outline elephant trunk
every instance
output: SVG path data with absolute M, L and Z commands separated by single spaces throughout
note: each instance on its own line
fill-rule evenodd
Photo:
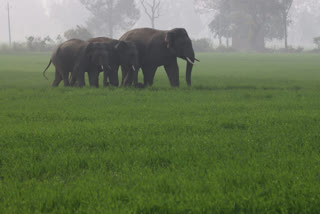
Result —
M 193 66 L 195 63 L 195 61 L 201 62 L 199 60 L 195 58 L 195 55 L 193 49 L 192 52 L 189 54 L 187 55 L 190 55 L 183 58 L 185 59 L 187 63 L 186 70 L 186 81 L 188 86 L 191 86 L 191 74 L 193 67 Z
M 185 53 L 183 59 L 184 57 L 184 61 L 185 59 L 187 63 L 186 70 L 186 81 L 188 86 L 191 86 L 191 74 L 193 67 L 194 64 L 196 59 L 195 58 L 195 54 L 193 49 L 191 45 L 190 47 L 185 50 L 184 53 Z
M 193 67 L 195 59 L 195 56 L 193 50 L 192 53 L 188 56 L 185 57 L 186 61 L 187 61 L 186 72 L 186 81 L 188 86 L 191 86 L 191 74 Z
M 191 86 L 191 74 L 193 66 L 193 63 L 187 62 L 186 75 L 186 81 L 188 86 Z

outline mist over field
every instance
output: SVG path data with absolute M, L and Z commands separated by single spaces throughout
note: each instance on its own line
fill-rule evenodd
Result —
M 69 213 L 162 214 L 263 213 L 320 213 L 320 146 L 320 104 L 319 100 L 320 36 L 320 0 L 0 0 L 0 214 Z M 100 36 L 110 38 L 92 38 Z
M 40 36 L 42 37 L 49 36 L 54 39 L 58 34 L 63 35 L 65 31 L 78 25 L 88 27 L 88 21 L 92 15 L 79 0 L 7 0 L 0 0 L 0 24 L 1 28 L 0 35 L 0 43 L 8 43 L 7 3 L 10 3 L 12 41 L 20 42 L 25 41 L 27 36 Z M 218 46 L 219 42 L 215 33 L 211 32 L 208 26 L 218 12 L 211 7 L 211 2 L 217 2 L 219 1 L 197 0 L 179 0 L 175 1 L 165 0 L 161 0 L 160 16 L 155 21 L 155 28 L 160 29 L 170 29 L 176 27 L 183 27 L 187 29 L 191 37 L 195 39 L 206 38 L 212 40 L 214 45 Z M 301 46 L 308 48 L 314 48 L 313 38 L 320 35 L 320 2 L 316 0 L 294 0 L 290 9 L 289 15 L 288 40 L 289 45 L 294 47 Z M 150 20 L 145 12 L 140 0 L 136 0 L 135 3 L 140 12 L 139 17 L 134 21 L 135 23 L 127 29 L 142 27 L 151 27 Z M 281 39 L 272 39 L 272 43 L 268 38 L 266 42 L 272 47 L 282 47 Z M 118 38 L 127 30 L 121 29 L 114 33 L 114 38 Z M 107 36 L 107 33 L 99 32 L 92 32 L 94 36 Z M 206 5 L 202 2 L 210 2 Z

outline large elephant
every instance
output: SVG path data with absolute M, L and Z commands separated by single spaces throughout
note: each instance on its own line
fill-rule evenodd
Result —
M 127 41 L 135 43 L 137 47 L 139 56 L 139 66 L 142 70 L 144 77 L 144 85 L 152 85 L 157 67 L 164 66 L 166 72 L 171 85 L 174 87 L 179 87 L 179 68 L 177 62 L 177 57 L 181 58 L 187 61 L 186 76 L 187 85 L 191 86 L 191 74 L 194 62 L 196 60 L 194 51 L 192 45 L 191 39 L 190 39 L 186 30 L 182 28 L 177 28 L 167 31 L 157 30 L 149 28 L 141 28 L 132 30 L 124 34 L 120 39 L 120 41 Z M 129 85 L 134 81 L 134 84 L 137 84 L 138 73 L 138 69 L 134 70 L 127 67 L 122 67 L 122 84 Z
M 104 75 L 104 86 L 108 86 L 108 78 L 111 79 L 116 79 L 117 84 L 115 85 L 111 83 L 112 85 L 117 86 L 118 86 L 118 70 L 120 65 L 126 67 L 128 67 L 134 70 L 138 69 L 138 52 L 136 47 L 134 43 L 125 41 L 121 41 L 105 37 L 100 37 L 96 38 L 93 38 L 88 40 L 88 42 L 99 43 L 106 43 L 114 47 L 113 51 L 111 52 L 110 59 L 110 63 L 111 71 L 106 72 L 105 70 Z
M 57 48 L 53 53 L 47 68 L 42 72 L 45 77 L 45 72 L 49 67 L 53 63 L 55 67 L 55 79 L 52 84 L 52 86 L 57 87 L 62 80 L 64 81 L 64 86 L 74 86 L 77 80 L 79 88 L 85 86 L 84 76 L 85 72 L 88 72 L 90 86 L 98 87 L 98 78 L 100 69 L 105 70 L 109 69 L 110 59 L 110 55 L 112 48 L 109 44 L 103 43 L 92 43 L 85 41 L 77 39 L 71 39 L 61 44 Z M 70 83 L 69 80 L 69 73 L 71 73 L 72 78 Z M 115 84 L 116 79 L 109 80 Z

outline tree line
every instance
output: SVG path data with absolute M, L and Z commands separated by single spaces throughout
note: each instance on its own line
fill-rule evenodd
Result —
M 284 39 L 284 48 L 288 49 L 288 26 L 291 22 L 289 15 L 293 0 L 267 0 L 269 1 L 261 0 L 196 0 L 202 9 L 212 9 L 215 14 L 213 20 L 210 22 L 209 27 L 211 31 L 219 40 L 219 44 L 222 45 L 222 39 L 226 38 L 226 44 L 228 47 L 232 39 L 232 47 L 236 49 L 243 49 L 260 51 L 264 49 L 266 40 L 279 39 Z
M 195 8 L 199 15 L 206 13 L 212 14 L 212 19 L 208 26 L 212 34 L 219 41 L 219 46 L 237 50 L 261 51 L 265 50 L 266 42 L 274 39 L 283 40 L 283 45 L 284 49 L 289 49 L 288 38 L 288 28 L 292 23 L 290 12 L 294 1 L 300 0 L 202 0 L 192 0 Z M 113 38 L 116 32 L 123 32 L 131 29 L 143 13 L 148 19 L 150 24 L 149 27 L 156 28 L 158 19 L 165 15 L 165 5 L 176 4 L 172 1 L 164 0 L 77 0 L 90 12 L 90 16 L 87 21 L 82 27 L 78 26 L 65 32 L 63 36 L 67 39 L 72 38 L 88 39 L 96 35 L 102 35 Z M 55 43 L 50 37 L 41 38 L 32 36 L 27 38 L 26 47 L 31 50 L 45 50 Z M 197 45 L 204 47 L 208 45 L 205 40 L 198 40 Z M 319 42 L 319 38 L 314 38 L 314 43 L 318 46 Z M 62 40 L 62 36 L 54 41 L 58 43 Z
M 275 39 L 279 40 L 283 40 L 283 49 L 289 49 L 288 38 L 288 28 L 293 22 L 290 13 L 293 3 L 300 0 L 203 0 L 192 0 L 195 7 L 200 16 L 204 12 L 213 14 L 213 17 L 208 27 L 212 33 L 219 41 L 219 46 L 223 46 L 230 47 L 235 50 L 246 50 L 263 51 L 267 42 Z M 150 24 L 149 27 L 156 28 L 156 20 L 165 15 L 166 5 L 179 4 L 183 6 L 183 2 L 163 0 L 78 0 L 89 10 L 91 16 L 87 22 L 87 29 L 94 34 L 98 34 L 113 37 L 115 31 L 125 31 L 131 29 L 143 13 L 148 19 Z M 315 2 L 311 2 L 311 7 L 315 5 Z M 222 43 L 224 38 L 225 44 Z

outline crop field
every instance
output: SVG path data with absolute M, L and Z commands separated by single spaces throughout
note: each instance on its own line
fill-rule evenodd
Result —
M 192 75 L 192 87 L 187 88 L 185 78 L 185 62 L 180 61 L 180 88 L 171 88 L 163 68 L 158 69 L 153 87 L 143 89 L 125 88 L 77 88 L 49 87 L 54 78 L 54 66 L 47 72 L 50 82 L 43 78 L 42 73 L 50 58 L 50 53 L 35 53 L 31 54 L 0 55 L 0 213 L 135 213 L 139 214 L 154 213 L 198 213 L 320 213 L 320 55 L 310 54 L 218 54 L 214 53 L 196 54 L 201 61 L 195 65 Z

